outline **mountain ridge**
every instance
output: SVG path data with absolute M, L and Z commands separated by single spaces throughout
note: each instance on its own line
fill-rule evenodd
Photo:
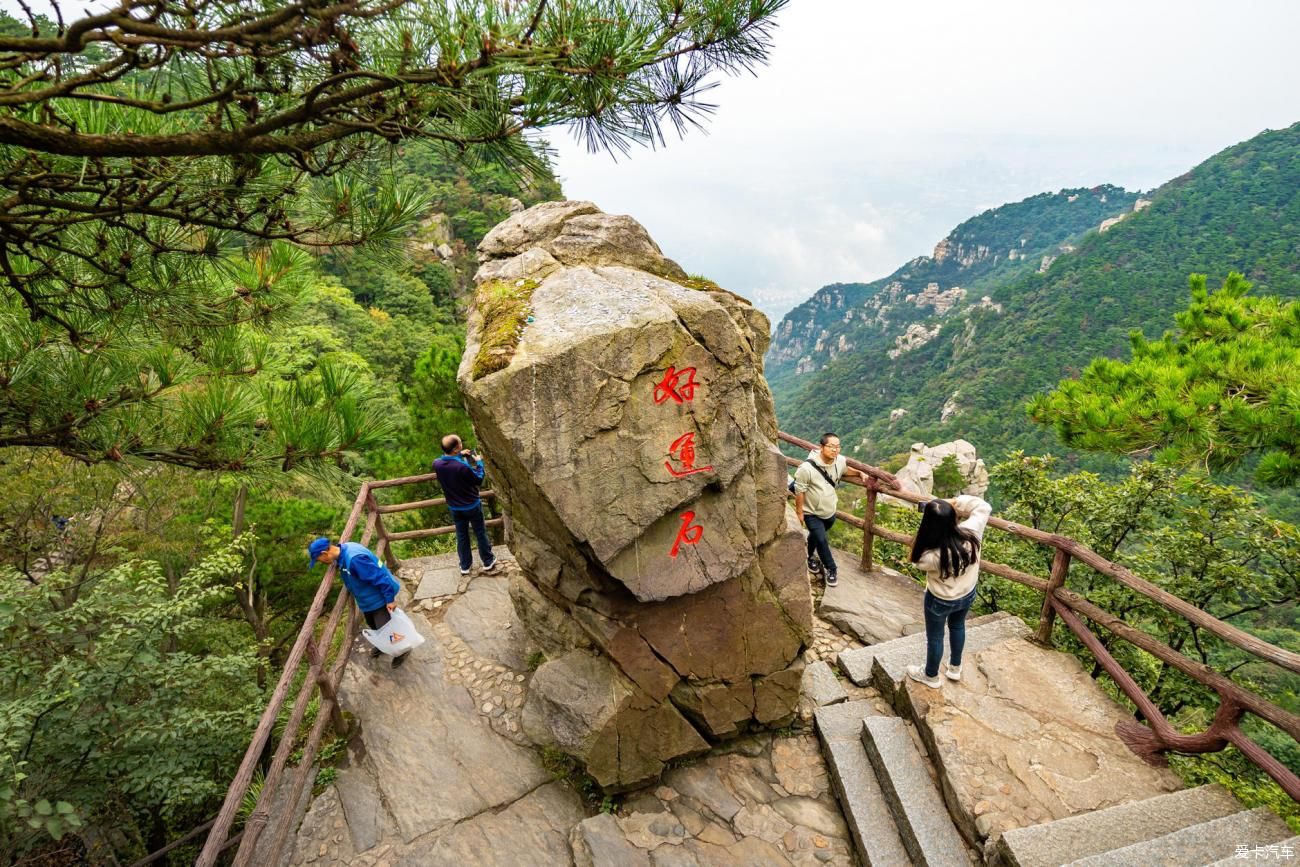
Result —
M 1051 431 L 1032 424 L 1023 408 L 1028 397 L 1076 373 L 1098 354 L 1124 358 L 1133 328 L 1153 338 L 1172 326 L 1172 314 L 1186 304 L 1188 274 L 1205 272 L 1216 287 L 1230 271 L 1240 271 L 1256 284 L 1256 291 L 1294 297 L 1300 292 L 1300 123 L 1283 130 L 1269 131 L 1226 149 L 1148 194 L 1139 209 L 1101 231 L 1084 231 L 1069 252 L 1039 268 L 996 269 L 968 283 L 989 296 L 984 310 L 968 303 L 947 316 L 931 312 L 896 320 L 870 339 L 826 324 L 807 341 L 808 317 L 797 315 L 833 295 L 824 288 L 779 323 L 768 358 L 782 429 L 813 427 L 839 430 L 852 452 L 877 461 L 905 450 L 913 441 L 940 442 L 963 436 L 993 458 L 1014 449 L 1064 452 Z M 852 349 L 824 359 L 816 370 L 800 369 L 790 350 L 803 337 L 801 359 L 822 340 L 848 343 Z M 1100 466 L 1110 459 L 1071 454 L 1072 462 Z M 925 339 L 907 341 L 908 328 Z
M 775 331 L 766 369 L 775 389 L 792 377 L 812 372 L 847 351 L 846 344 L 866 349 L 872 345 L 861 326 L 852 326 L 856 306 L 864 305 L 877 325 L 887 327 L 891 323 L 906 326 L 918 320 L 925 306 L 941 317 L 954 308 L 980 302 L 967 300 L 976 292 L 1009 275 L 1050 264 L 1057 256 L 1074 248 L 1071 242 L 1086 232 L 1129 212 L 1140 200 L 1139 195 L 1109 184 L 1095 187 L 1063 189 L 1055 193 L 1043 193 L 985 211 L 962 222 L 937 243 L 931 256 L 917 256 L 884 278 L 866 283 L 830 283 L 785 316 Z M 823 308 L 845 311 L 838 325 L 821 312 Z M 911 303 L 918 310 L 908 314 L 895 306 L 899 302 Z M 880 304 L 872 304 L 871 299 L 884 296 Z

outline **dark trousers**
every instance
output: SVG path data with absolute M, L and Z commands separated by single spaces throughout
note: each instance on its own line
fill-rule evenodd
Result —
M 368 627 L 373 630 L 378 630 L 382 628 L 391 620 L 391 614 L 385 605 L 375 610 L 362 612 L 363 616 Z
M 937 677 L 942 656 L 945 623 L 949 634 L 951 648 L 950 663 L 954 668 L 961 665 L 965 639 L 965 622 L 976 595 L 975 589 L 961 599 L 951 601 L 938 598 L 927 590 L 924 595 L 924 615 L 927 643 L 925 670 L 926 677 Z
M 487 533 L 481 504 L 464 511 L 450 510 L 455 525 L 460 569 L 467 572 L 472 565 L 472 553 L 469 529 L 473 528 L 481 560 L 484 566 L 494 561 L 491 544 Z
M 824 518 L 805 512 L 804 521 L 809 533 L 807 541 L 807 551 L 810 558 L 816 554 L 820 559 L 828 575 L 837 575 L 837 567 L 833 557 L 828 537 L 828 533 L 836 520 L 835 516 Z

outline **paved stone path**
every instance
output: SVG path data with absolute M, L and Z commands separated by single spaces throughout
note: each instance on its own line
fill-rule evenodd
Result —
M 821 616 L 827 591 L 820 577 L 813 578 L 814 614 L 812 639 L 803 656 L 805 663 L 809 664 L 820 661 L 826 662 L 839 676 L 838 653 L 866 646 L 858 637 L 842 630 Z M 881 713 L 889 713 L 888 704 L 874 688 L 857 686 L 841 675 L 840 684 L 846 691 L 848 701 L 871 699 Z M 807 695 L 802 695 L 799 707 L 799 718 L 802 728 L 811 729 L 815 705 Z M 854 558 L 851 554 L 837 551 L 837 561 L 846 564 L 841 566 L 841 576 L 852 568 L 846 563 Z M 829 592 L 837 592 L 838 588 L 831 588 Z
M 577 865 L 674 865 L 708 867 L 715 865 L 855 865 L 851 841 L 837 802 L 830 793 L 827 773 L 816 739 L 807 733 L 788 737 L 760 736 L 742 739 L 730 747 L 737 752 L 714 755 L 666 774 L 660 785 L 626 799 L 618 815 L 598 815 L 581 822 L 571 837 Z
M 555 780 L 521 732 L 520 715 L 530 673 L 527 662 L 533 650 L 506 593 L 513 561 L 503 552 L 500 574 L 460 577 L 452 554 L 407 561 L 399 574 L 408 589 L 398 598 L 428 639 L 402 668 L 392 671 L 387 659 L 371 660 L 360 643 L 342 685 L 343 704 L 362 724 L 334 781 L 314 797 L 286 863 L 316 867 L 431 867 L 435 865 L 654 865 L 855 865 L 856 861 L 840 809 L 829 789 L 826 765 L 810 728 L 811 704 L 790 730 L 739 738 L 698 761 L 671 770 L 657 786 L 619 797 L 614 813 L 597 813 L 564 780 Z M 804 658 L 834 663 L 838 653 L 861 644 L 825 621 L 815 620 L 815 635 Z M 844 682 L 851 697 L 883 702 L 874 691 Z

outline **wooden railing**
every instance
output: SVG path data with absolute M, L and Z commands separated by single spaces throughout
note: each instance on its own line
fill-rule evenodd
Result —
M 339 736 L 346 736 L 346 726 L 338 700 L 338 690 L 358 629 L 358 612 L 345 588 L 340 585 L 323 628 L 317 628 L 335 582 L 336 566 L 331 564 L 324 574 L 269 701 L 195 865 L 211 867 L 225 849 L 238 845 L 232 864 L 236 867 L 251 865 L 273 805 L 291 816 L 310 778 L 316 755 L 329 727 Z M 350 541 L 364 517 L 360 543 L 367 546 L 377 538 L 373 551 L 395 570 L 401 564 L 392 548 L 394 542 L 454 533 L 453 525 L 392 533 L 385 527 L 383 515 L 444 505 L 442 498 L 380 506 L 375 490 L 432 482 L 437 477 L 427 474 L 363 484 L 336 544 Z M 232 834 L 239 810 L 269 747 L 277 721 L 299 673 L 301 678 L 289 715 L 265 773 L 256 804 L 239 833 Z M 276 826 L 270 848 L 256 854 L 258 864 L 276 864 L 294 824 L 285 820 Z M 319 707 L 285 791 L 280 789 L 290 771 L 286 766 L 302 732 L 304 717 L 313 698 L 319 698 Z M 489 528 L 503 525 L 503 517 L 486 521 Z M 168 850 L 161 850 L 138 864 L 150 863 Z M 495 494 L 485 490 L 481 496 L 489 501 Z
M 1231 744 L 1278 783 L 1293 800 L 1300 801 L 1300 777 L 1248 737 L 1239 725 L 1244 713 L 1251 712 L 1300 742 L 1300 717 L 1236 683 L 1227 676 L 1191 658 L 1110 613 L 1065 586 L 1072 561 L 1080 562 L 1220 639 L 1291 672 L 1300 673 L 1300 654 L 1280 648 L 1218 619 L 1105 558 L 1075 540 L 993 517 L 987 525 L 1054 550 L 1053 561 L 1047 579 L 981 559 L 979 569 L 1042 592 L 1044 596 L 1035 639 L 1050 646 L 1054 622 L 1058 616 L 1086 647 L 1122 692 L 1132 701 L 1147 725 L 1129 719 L 1117 726 L 1117 734 L 1136 754 L 1153 763 L 1165 751 L 1195 754 L 1220 751 Z M 1132 677 L 1085 624 L 1084 617 L 1217 693 L 1219 704 L 1211 725 L 1200 734 L 1186 735 L 1175 729 Z M 868 481 L 844 480 L 867 488 L 863 519 L 839 510 L 836 517 L 863 530 L 862 569 L 873 568 L 873 540 L 877 537 L 910 547 L 913 537 L 876 524 L 877 499 L 880 493 L 910 503 L 923 503 L 933 498 L 900 489 L 893 474 L 848 458 L 847 465 L 868 475 Z M 809 450 L 817 447 L 812 443 L 781 432 L 782 441 Z M 786 457 L 791 467 L 802 463 L 802 459 Z
M 1252 740 L 1240 728 L 1241 717 L 1249 711 L 1300 741 L 1300 718 L 1125 622 L 1065 586 L 1071 562 L 1077 561 L 1114 580 L 1208 632 L 1264 660 L 1300 674 L 1300 655 L 1277 647 L 1216 618 L 1070 539 L 993 517 L 989 526 L 1055 550 L 1047 579 L 981 559 L 981 571 L 1014 581 L 1044 594 L 1036 639 L 1050 645 L 1054 622 L 1059 616 L 1138 709 L 1147 726 L 1131 720 L 1117 725 L 1117 733 L 1136 753 L 1151 761 L 1166 751 L 1201 753 L 1218 751 L 1231 744 L 1272 777 L 1290 797 L 1300 802 L 1300 778 Z M 267 850 L 256 853 L 273 805 L 291 815 L 309 781 L 317 753 L 329 727 L 342 737 L 348 734 L 337 694 L 358 628 L 358 613 L 345 588 L 339 586 L 323 626 L 319 626 L 335 582 L 336 566 L 328 566 L 216 819 L 132 866 L 146 865 L 211 827 L 195 865 L 212 867 L 225 850 L 237 846 L 233 867 L 277 863 L 294 823 L 279 822 Z M 1186 736 L 1177 730 L 1083 622 L 1084 617 L 1214 691 L 1221 702 L 1211 725 L 1202 733 Z M 361 545 L 378 539 L 373 549 L 395 569 L 400 565 L 392 547 L 395 542 L 454 533 L 452 525 L 391 533 L 384 524 L 384 515 L 445 505 L 441 497 L 381 506 L 375 495 L 376 490 L 433 482 L 434 474 L 363 483 L 338 542 L 352 541 L 359 524 Z M 872 568 L 874 539 L 880 538 L 910 547 L 911 536 L 876 524 L 876 502 L 880 493 L 911 503 L 923 503 L 932 498 L 900 489 L 893 474 L 849 458 L 848 465 L 864 473 L 869 481 L 845 480 L 866 487 L 865 517 L 837 511 L 837 518 L 863 530 L 862 568 Z M 237 816 L 259 767 L 265 772 L 255 806 L 240 831 L 233 833 Z M 313 697 L 320 705 L 293 769 L 288 767 Z M 296 681 L 298 690 L 268 765 L 263 758 L 272 745 L 273 731 Z M 811 442 L 780 432 L 780 440 L 804 449 L 816 448 Z M 503 526 L 505 518 L 487 520 L 488 527 Z M 802 459 L 786 458 L 788 465 L 798 465 Z M 495 498 L 492 491 L 483 491 L 483 499 Z

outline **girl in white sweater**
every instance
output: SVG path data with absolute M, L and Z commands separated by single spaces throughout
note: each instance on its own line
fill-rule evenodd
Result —
M 925 667 L 914 665 L 907 668 L 908 676 L 932 688 L 940 688 L 939 667 L 942 655 L 945 623 L 948 630 L 951 648 L 950 663 L 944 674 L 951 680 L 960 681 L 966 617 L 974 600 L 979 572 L 979 553 L 983 533 L 991 513 L 991 506 L 979 497 L 964 494 L 952 500 L 934 499 L 925 504 L 922 519 L 913 544 L 910 560 L 921 568 L 927 575 L 924 609 L 927 643 Z

